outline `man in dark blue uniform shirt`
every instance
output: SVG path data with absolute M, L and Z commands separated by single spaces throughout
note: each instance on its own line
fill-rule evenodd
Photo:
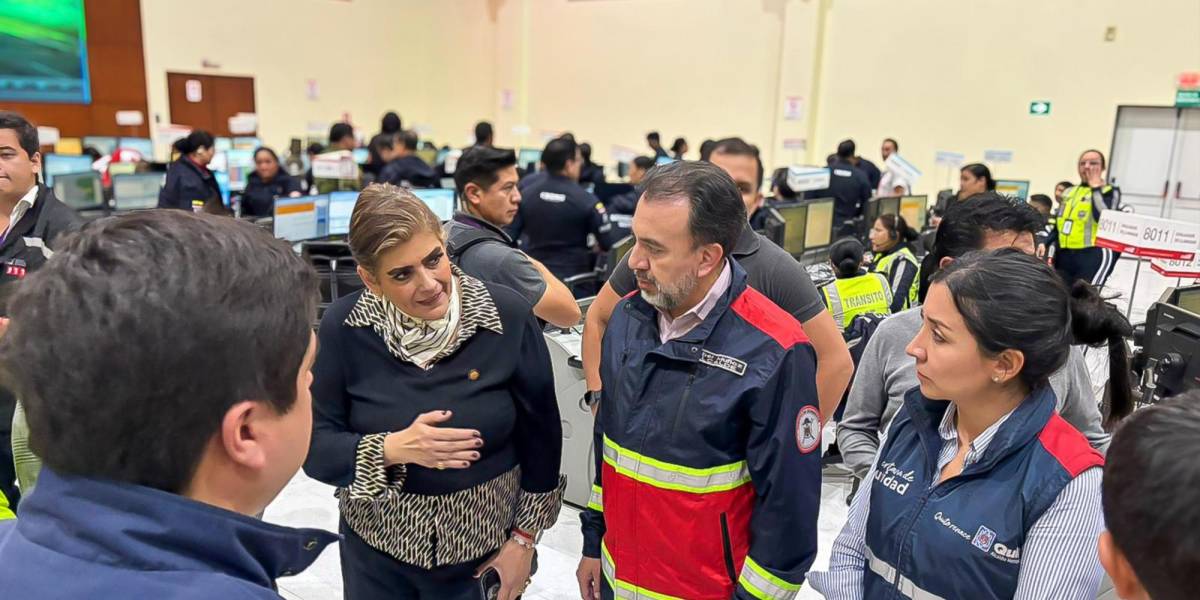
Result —
M 385 165 L 381 171 L 377 180 L 380 183 L 389 183 L 395 185 L 416 188 L 434 188 L 439 187 L 439 182 L 432 167 L 415 154 L 419 142 L 417 134 L 411 131 L 404 131 L 397 135 L 399 142 L 395 150 L 395 158 Z
M 588 244 L 589 233 L 596 237 L 602 249 L 608 250 L 608 245 L 601 235 L 601 228 L 604 223 L 603 209 L 598 200 L 579 186 L 578 181 L 583 161 L 577 144 L 572 139 L 558 138 L 548 143 L 541 156 L 546 172 L 545 178 L 521 190 L 522 199 L 517 217 L 509 228 L 512 238 L 521 240 L 523 249 L 533 258 L 543 263 L 555 277 L 562 279 L 592 270 L 595 256 Z
M 831 177 L 829 188 L 805 193 L 805 198 L 824 198 L 831 197 L 835 198 L 834 225 L 838 236 L 853 235 L 858 229 L 854 219 L 862 216 L 866 201 L 870 198 L 872 189 L 865 173 L 850 162 L 854 156 L 855 148 L 852 141 L 847 140 L 839 144 L 837 154 L 829 156 L 829 164 Z

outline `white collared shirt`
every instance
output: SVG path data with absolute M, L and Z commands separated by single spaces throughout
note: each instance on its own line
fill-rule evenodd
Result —
M 682 337 L 704 321 L 711 312 L 721 297 L 730 288 L 732 276 L 731 267 L 727 259 L 721 273 L 703 299 L 699 303 L 677 318 L 673 319 L 664 311 L 658 309 L 659 338 L 661 343 Z
M 4 233 L 2 240 L 6 239 L 14 227 L 33 206 L 37 199 L 39 186 L 35 184 L 14 206 L 10 216 L 10 220 L 7 228 Z

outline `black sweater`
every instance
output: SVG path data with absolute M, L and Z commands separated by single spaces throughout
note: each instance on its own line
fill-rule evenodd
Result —
M 378 333 L 369 327 L 351 327 L 344 323 L 362 292 L 343 297 L 331 305 L 322 318 L 319 331 L 320 351 L 313 369 L 312 389 L 314 421 L 312 443 L 304 469 L 311 476 L 332 486 L 347 487 L 354 481 L 358 444 L 365 434 L 402 431 L 422 413 L 439 410 L 453 410 L 453 417 L 441 427 L 478 429 L 484 442 L 480 459 L 467 469 L 438 471 L 408 464 L 403 489 L 405 493 L 436 495 L 467 489 L 493 479 L 519 465 L 521 469 L 521 489 L 528 493 L 545 493 L 558 487 L 562 436 L 548 349 L 527 301 L 504 286 L 485 284 L 499 312 L 504 334 L 481 328 L 457 350 L 427 371 L 393 356 Z

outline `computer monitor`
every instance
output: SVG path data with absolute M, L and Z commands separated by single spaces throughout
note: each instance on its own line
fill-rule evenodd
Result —
M 339 191 L 329 193 L 328 218 L 328 236 L 341 236 L 348 235 L 351 215 L 356 204 L 359 194 L 351 191 Z
M 42 170 L 45 183 L 48 187 L 53 187 L 54 178 L 59 175 L 78 173 L 85 173 L 91 171 L 93 162 L 92 158 L 86 155 L 66 155 L 51 153 L 43 156 L 43 166 Z
M 367 164 L 370 158 L 370 154 L 369 149 L 364 147 L 365 148 L 355 148 L 352 152 L 353 159 L 356 164 L 362 165 Z
M 834 214 L 834 198 L 816 200 L 807 204 L 808 211 L 805 238 L 805 250 L 813 250 L 827 247 L 832 243 Z
M 233 137 L 231 141 L 232 149 L 253 151 L 262 146 L 262 142 L 259 138 L 252 136 L 242 136 L 240 137 Z
M 139 174 L 121 174 L 112 176 L 112 186 L 114 206 L 117 211 L 125 211 L 156 208 L 160 190 L 165 177 L 160 173 L 141 173 Z
M 518 166 L 530 172 L 537 170 L 537 167 L 541 160 L 542 150 L 523 148 L 518 151 Z
M 114 151 L 117 145 L 117 138 L 109 136 L 85 136 L 82 141 L 84 147 L 91 147 L 95 149 L 103 155 L 109 155 Z
M 617 172 L 618 178 L 624 179 L 628 177 L 629 173 L 630 163 L 622 161 L 617 163 Z
M 441 221 L 446 221 L 453 217 L 453 213 L 455 208 L 455 194 L 453 189 L 413 189 L 412 192 L 428 206 Z
M 118 147 L 125 149 L 134 150 L 140 153 L 145 161 L 151 161 L 155 159 L 153 142 L 148 138 L 126 137 L 121 137 L 118 142 Z
M 232 149 L 225 152 L 227 172 L 229 176 L 230 187 L 231 191 L 241 191 L 245 189 L 248 177 L 254 170 L 255 166 L 253 150 Z
M 438 151 L 435 160 L 436 164 L 441 164 L 445 163 L 446 159 L 452 150 L 447 148 Z
M 233 149 L 232 139 L 227 137 L 216 137 L 214 140 L 214 149 L 218 152 L 225 152 Z
M 876 217 L 889 214 L 900 214 L 901 198 L 897 196 L 885 197 L 878 198 L 879 202 L 878 207 L 878 214 Z M 866 224 L 870 227 L 874 222 Z
M 1175 302 L 1176 306 L 1194 314 L 1200 315 L 1200 286 L 1191 286 L 1187 287 L 1177 288 L 1176 295 L 1177 297 Z
M 85 173 L 60 174 L 54 178 L 54 192 L 56 197 L 69 207 L 79 210 L 100 208 L 104 206 L 103 190 L 99 173 L 90 170 Z
M 630 252 L 636 243 L 636 238 L 630 234 L 621 240 L 611 248 L 610 253 L 611 260 L 614 267 Z
M 420 149 L 415 151 L 415 155 L 432 168 L 436 166 L 437 153 L 436 149 Z
M 880 201 L 880 197 L 871 197 L 864 206 L 863 211 L 863 216 L 868 228 L 873 225 L 874 222 L 881 214 L 879 210 Z
M 316 202 L 317 196 L 305 196 L 296 198 L 278 198 L 275 203 L 273 222 L 274 234 L 277 238 L 281 238 L 293 242 L 315 239 L 319 237 L 318 218 Z
M 907 223 L 909 227 L 919 232 L 925 228 L 927 219 L 927 211 L 928 199 L 926 195 L 918 196 L 902 196 L 900 199 L 900 208 L 899 213 Z
M 774 205 L 775 210 L 784 218 L 784 233 L 781 247 L 790 254 L 797 256 L 804 252 L 808 226 L 808 204 L 794 204 Z
M 1028 200 L 1030 184 L 1029 180 L 997 180 L 995 191 L 1003 195 L 1014 197 L 1023 202 Z

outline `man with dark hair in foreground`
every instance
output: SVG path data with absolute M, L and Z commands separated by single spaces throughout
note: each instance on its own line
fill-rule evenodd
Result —
M 1197 488 L 1200 484 L 1200 469 L 1191 458 L 1200 452 L 1200 390 L 1194 390 L 1137 411 L 1125 420 L 1114 435 L 1108 452 L 1102 489 L 1104 518 L 1107 529 L 1101 536 L 1099 548 L 1101 562 L 1111 578 L 1117 595 L 1124 600 L 1183 600 L 1195 598 L 1200 585 L 1200 545 L 1195 534 L 1200 528 L 1200 505 L 1197 501 Z
M 316 351 L 312 329 L 316 300 L 316 275 L 287 245 L 249 223 L 176 211 L 148 211 L 95 222 L 70 239 L 43 269 L 29 276 L 12 299 L 11 324 L 0 343 L 0 368 L 26 408 L 32 449 L 45 463 L 36 490 L 23 502 L 18 520 L 0 524 L 0 597 L 50 600 L 86 598 L 277 598 L 275 579 L 305 570 L 336 536 L 323 531 L 276 526 L 255 519 L 291 479 L 307 455 L 311 431 L 310 370 Z

